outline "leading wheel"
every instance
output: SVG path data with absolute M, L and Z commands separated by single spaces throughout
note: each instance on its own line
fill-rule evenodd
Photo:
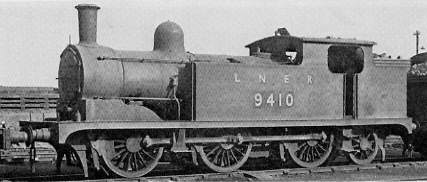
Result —
M 284 144 L 287 148 L 290 159 L 296 164 L 301 167 L 310 168 L 317 167 L 327 162 L 333 150 L 334 136 L 335 135 L 331 134 L 324 140 L 314 140 L 304 141 Z
M 141 146 L 142 137 L 131 137 L 119 139 L 109 139 L 103 141 L 103 146 L 100 152 L 105 163 L 108 168 L 113 172 L 118 175 L 123 177 L 130 178 L 140 177 L 146 174 L 156 167 L 163 153 L 163 147 L 151 147 L 145 148 Z
M 348 153 L 348 156 L 350 160 L 356 164 L 362 165 L 371 163 L 375 158 L 378 152 L 378 139 L 377 135 L 373 132 L 371 132 L 367 134 L 363 134 L 351 139 L 351 143 L 355 151 L 353 152 Z
M 215 144 L 203 146 L 195 146 L 195 147 L 203 162 L 207 167 L 214 171 L 219 172 L 231 172 L 236 170 L 240 168 L 247 160 L 249 156 L 252 149 L 252 144 L 251 143 L 247 144 Z

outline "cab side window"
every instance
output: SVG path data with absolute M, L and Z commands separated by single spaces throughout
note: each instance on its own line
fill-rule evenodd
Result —
M 345 73 L 350 74 L 361 73 L 363 69 L 364 63 L 364 54 L 363 49 L 357 46 L 342 46 L 338 45 L 336 46 L 330 46 L 328 50 L 328 67 L 331 72 L 336 73 Z

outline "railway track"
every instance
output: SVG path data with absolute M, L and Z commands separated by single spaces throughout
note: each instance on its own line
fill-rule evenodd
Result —
M 412 170 L 418 168 L 427 169 L 427 161 L 414 161 L 412 162 L 397 162 L 379 163 L 367 165 L 350 165 L 336 166 L 320 167 L 311 169 L 303 168 L 282 169 L 266 170 L 258 170 L 254 171 L 244 170 L 228 173 L 209 173 L 193 174 L 179 175 L 157 176 L 129 179 L 118 178 L 110 179 L 105 179 L 87 180 L 92 182 L 131 181 L 269 181 L 287 178 L 304 177 L 311 175 L 327 174 L 332 175 L 341 175 L 344 173 L 349 173 L 353 174 L 358 173 L 362 173 L 367 171 L 374 172 L 378 175 L 383 171 L 398 170 Z M 427 179 L 427 175 L 397 179 L 400 180 L 405 180 L 410 181 L 423 179 Z
M 375 163 L 367 165 L 346 165 L 340 161 L 332 163 L 332 166 L 321 167 L 309 169 L 307 168 L 295 168 L 273 169 L 251 170 L 241 170 L 229 173 L 193 173 L 181 170 L 176 170 L 166 175 L 159 170 L 153 171 L 152 176 L 131 179 L 119 178 L 95 179 L 85 179 L 83 174 L 66 174 L 46 175 L 22 177 L 13 177 L 0 179 L 8 181 L 85 181 L 100 182 L 123 181 L 265 181 L 289 179 L 296 180 L 300 179 L 305 180 L 312 178 L 319 175 L 325 175 L 331 177 L 337 176 L 332 179 L 340 179 L 344 174 L 357 175 L 358 173 L 362 174 L 366 172 L 374 173 L 378 176 L 387 176 L 390 171 L 396 171 L 400 172 L 405 171 L 427 171 L 427 161 L 418 160 L 416 161 L 408 161 L 408 159 L 398 158 L 395 157 L 384 163 Z M 409 181 L 427 179 L 425 172 L 409 177 L 400 178 L 397 180 L 404 180 Z

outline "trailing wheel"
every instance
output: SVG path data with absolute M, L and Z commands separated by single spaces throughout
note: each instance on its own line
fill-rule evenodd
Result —
M 321 165 L 326 163 L 330 157 L 334 147 L 334 135 L 330 134 L 326 139 L 322 140 L 312 140 L 304 141 L 289 143 L 285 143 L 288 153 L 289 158 L 296 164 L 301 167 L 312 168 L 317 167 Z
M 146 174 L 156 167 L 163 153 L 163 147 L 142 147 L 141 145 L 142 137 L 138 136 L 133 136 L 131 137 L 126 137 L 118 139 L 107 139 L 102 141 L 100 154 L 101 153 L 103 160 L 105 164 L 111 171 L 120 176 L 128 178 L 140 177 Z
M 375 158 L 378 152 L 379 147 L 378 146 L 378 139 L 377 135 L 373 132 L 369 132 L 369 133 L 359 135 L 359 136 L 352 138 L 351 139 L 351 143 L 355 151 L 351 152 L 348 153 L 348 158 L 353 162 L 360 165 L 367 164 L 371 163 Z
M 247 144 L 243 144 L 208 144 L 203 146 L 201 145 L 195 147 L 203 163 L 210 169 L 217 172 L 229 172 L 234 171 L 240 168 L 247 160 L 249 156 L 252 149 L 252 143 Z

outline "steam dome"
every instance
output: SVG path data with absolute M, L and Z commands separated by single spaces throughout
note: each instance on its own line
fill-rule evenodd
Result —
M 154 46 L 153 50 L 156 51 L 160 51 L 168 53 L 183 53 L 185 52 L 184 43 L 184 35 L 183 31 L 179 25 L 173 22 L 169 21 L 161 23 L 157 28 L 156 28 L 154 36 Z

